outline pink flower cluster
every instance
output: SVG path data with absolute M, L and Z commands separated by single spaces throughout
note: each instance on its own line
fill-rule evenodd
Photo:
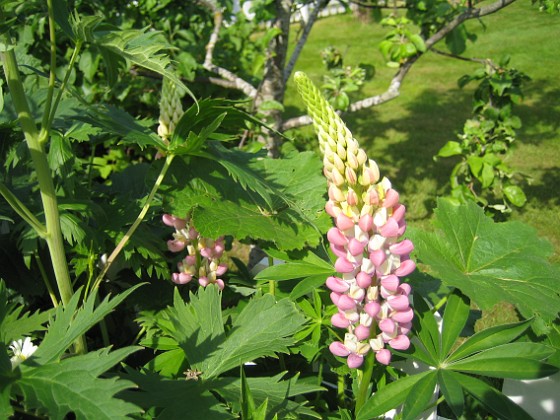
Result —
M 178 272 L 172 274 L 172 281 L 178 284 L 185 284 L 190 282 L 194 278 L 198 278 L 198 283 L 205 288 L 208 284 L 217 284 L 221 291 L 224 287 L 224 281 L 220 277 L 224 275 L 228 269 L 226 264 L 219 263 L 224 251 L 224 242 L 223 237 L 213 240 L 202 237 L 196 229 L 189 224 L 190 220 L 188 217 L 184 219 L 167 214 L 162 218 L 165 225 L 176 228 L 172 239 L 167 242 L 168 249 L 173 252 L 180 252 L 186 249 L 188 253 L 184 259 L 178 263 Z
M 333 354 L 346 358 L 349 368 L 356 368 L 362 365 L 365 356 L 370 350 L 374 351 L 378 362 L 387 365 L 391 359 L 391 352 L 386 348 L 386 344 L 396 350 L 406 350 L 410 344 L 407 334 L 410 330 L 413 312 L 409 302 L 410 286 L 399 279 L 415 270 L 415 263 L 408 257 L 413 248 L 412 242 L 406 239 L 399 242 L 398 238 L 404 234 L 406 227 L 405 218 L 405 207 L 399 203 L 399 196 L 386 178 L 375 184 L 377 176 L 373 176 L 372 182 L 359 200 L 352 197 L 353 190 L 341 191 L 334 183 L 330 183 L 327 211 L 333 218 L 336 226 L 330 229 L 327 236 L 332 250 L 337 257 L 335 268 L 342 277 L 328 277 L 326 284 L 331 291 L 331 299 L 339 310 L 331 319 L 333 326 L 348 329 L 343 342 L 332 342 L 329 348 Z M 342 211 L 352 207 L 353 201 L 360 202 L 361 212 Z M 342 201 L 338 199 L 340 194 L 345 196 Z

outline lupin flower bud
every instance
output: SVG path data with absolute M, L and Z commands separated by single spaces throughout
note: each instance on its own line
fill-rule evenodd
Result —
M 183 110 L 181 100 L 182 94 L 174 83 L 164 76 L 162 87 L 160 106 L 160 113 L 158 130 L 158 134 L 163 140 L 167 141 L 172 134 L 179 120 L 183 114 Z
M 386 347 L 404 351 L 411 345 L 406 333 L 410 331 L 413 312 L 409 302 L 410 286 L 401 282 L 401 278 L 411 273 L 416 268 L 409 256 L 414 247 L 409 239 L 399 241 L 407 226 L 404 219 L 405 207 L 399 203 L 399 195 L 387 178 L 380 179 L 379 169 L 375 161 L 369 159 L 340 118 L 304 73 L 298 72 L 294 77 L 299 91 L 307 107 L 318 135 L 325 166 L 324 171 L 328 183 L 329 200 L 325 208 L 337 226 L 330 229 L 327 236 L 332 250 L 337 257 L 335 268 L 341 274 L 337 277 L 328 277 L 326 284 L 331 291 L 331 299 L 339 310 L 331 319 L 333 326 L 347 329 L 344 342 L 332 342 L 329 348 L 334 355 L 347 358 L 349 368 L 360 368 L 367 353 L 373 351 L 378 362 L 386 365 L 390 363 L 391 353 Z
M 190 223 L 190 217 L 183 219 L 165 213 L 162 218 L 165 225 L 176 228 L 173 239 L 168 241 L 168 249 L 172 252 L 179 252 L 186 249 L 188 254 L 182 261 L 177 264 L 178 272 L 172 274 L 172 281 L 177 284 L 185 284 L 189 282 L 194 278 L 198 278 L 198 283 L 205 288 L 208 284 L 217 284 L 221 291 L 225 286 L 224 281 L 220 278 L 227 272 L 227 266 L 219 261 L 222 256 L 225 249 L 223 239 L 221 237 L 215 240 L 202 237 Z

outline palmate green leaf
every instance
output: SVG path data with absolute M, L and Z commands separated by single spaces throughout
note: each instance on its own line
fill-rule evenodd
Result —
M 299 313 L 292 302 L 286 299 L 276 302 L 273 296 L 267 295 L 252 299 L 235 319 L 230 334 L 226 337 L 224 330 L 222 315 L 220 307 L 221 297 L 217 287 L 212 286 L 200 290 L 197 296 L 191 294 L 191 302 L 186 305 L 176 293 L 173 308 L 169 309 L 168 316 L 174 327 L 167 331 L 179 344 L 184 351 L 191 367 L 202 372 L 202 377 L 207 380 L 255 359 L 266 356 L 275 356 L 275 352 L 288 352 L 288 346 L 294 344 L 293 335 L 299 331 L 305 322 L 305 318 Z
M 329 262 L 322 259 L 312 252 L 308 251 L 300 260 L 294 261 L 289 261 L 284 264 L 279 264 L 268 267 L 260 272 L 255 277 L 256 280 L 274 280 L 278 281 L 294 279 L 312 276 L 323 275 L 325 280 L 329 275 L 333 275 L 335 272 L 334 266 Z
M 498 418 L 513 420 L 531 420 L 532 418 L 528 413 L 506 396 L 499 391 L 484 382 L 483 381 L 466 375 L 453 372 L 449 372 L 453 377 L 467 392 L 484 405 L 487 410 Z
M 140 388 L 134 392 L 128 391 L 122 394 L 124 399 L 140 406 L 147 410 L 155 406 L 158 419 L 163 420 L 170 419 L 170 420 L 187 418 L 211 420 L 221 420 L 234 418 L 209 390 L 212 383 L 184 379 L 176 380 L 165 378 L 155 373 L 141 372 L 128 368 L 125 378 L 135 383 Z
M 115 398 L 115 394 L 133 386 L 131 382 L 115 378 L 101 379 L 97 377 L 140 348 L 136 347 L 129 347 L 110 352 L 107 348 L 98 351 L 65 359 L 59 362 L 36 366 L 31 363 L 34 358 L 29 359 L 21 365 L 22 377 L 17 381 L 16 385 L 22 396 L 24 404 L 27 409 L 35 409 L 53 419 L 64 419 L 68 413 L 74 413 L 77 419 L 126 419 L 128 415 L 141 412 L 140 408 L 128 402 Z
M 439 200 L 435 223 L 439 232 L 411 232 L 418 256 L 429 267 L 429 271 L 449 286 L 460 288 L 462 292 L 474 301 L 483 309 L 487 309 L 504 300 L 515 305 L 524 317 L 540 316 L 547 321 L 555 320 L 560 308 L 560 267 L 549 263 L 547 259 L 551 253 L 551 244 L 537 237 L 534 229 L 520 222 L 495 223 L 477 206 L 472 202 L 457 207 L 445 200 Z
M 321 418 L 321 416 L 309 408 L 303 405 L 289 399 L 301 395 L 317 392 L 325 391 L 325 388 L 317 385 L 313 382 L 300 379 L 297 375 L 289 379 L 282 380 L 286 373 L 281 373 L 272 377 L 262 377 L 246 378 L 247 384 L 251 391 L 255 404 L 261 405 L 268 398 L 267 414 L 267 418 L 271 418 L 276 414 L 280 419 L 289 417 L 290 414 L 298 416 Z M 231 378 L 220 378 L 213 381 L 213 387 L 217 393 L 221 395 L 226 401 L 231 402 L 238 401 L 241 390 L 241 382 L 240 378 Z M 239 411 L 237 405 L 233 404 L 233 411 Z
M 218 162 L 200 158 L 191 158 L 188 165 L 177 164 L 169 170 L 174 183 L 164 195 L 164 208 L 169 214 L 184 215 L 191 210 L 194 225 L 203 236 L 213 238 L 224 235 L 231 235 L 240 240 L 246 238 L 267 241 L 282 249 L 300 249 L 307 245 L 317 246 L 322 239 L 321 231 L 326 230 L 328 220 L 320 217 L 323 213 L 325 185 L 320 171 L 321 163 L 313 153 L 294 154 L 285 159 L 278 159 L 271 165 L 260 156 L 231 151 L 221 154 Z M 228 167 L 227 172 L 217 164 Z
M 470 337 L 457 348 L 449 357 L 446 361 L 455 361 L 472 354 L 498 346 L 506 344 L 512 341 L 521 335 L 531 324 L 532 320 L 528 320 L 517 323 L 513 323 L 495 326 L 478 332 Z
M 465 296 L 456 288 L 449 296 L 447 301 L 443 318 L 442 335 L 441 333 L 442 343 L 442 350 L 441 354 L 443 357 L 447 356 L 467 322 L 470 311 L 470 300 Z
M 440 369 L 438 372 L 438 384 L 444 397 L 446 402 L 453 412 L 458 418 L 463 414 L 464 406 L 464 397 L 463 390 L 459 382 L 454 377 L 452 372 L 449 372 L 444 369 Z
M 93 293 L 88 297 L 81 307 L 77 307 L 80 299 L 81 290 L 75 293 L 67 305 L 58 307 L 41 344 L 34 354 L 33 360 L 40 365 L 48 363 L 58 359 L 74 342 L 78 337 L 82 335 L 100 321 L 133 292 L 145 283 L 141 283 L 117 295 L 112 299 L 107 297 L 95 307 L 95 294 Z
M 472 374 L 477 374 L 491 377 L 517 379 L 536 379 L 546 377 L 558 372 L 558 368 L 554 366 L 532 359 L 517 357 L 508 357 L 497 355 L 493 358 L 487 357 L 482 357 L 468 358 L 454 363 L 447 366 L 448 370 L 460 371 Z
M 427 355 L 429 359 L 429 364 L 433 366 L 437 364 L 436 361 L 441 359 L 442 352 L 441 349 L 441 338 L 437 324 L 433 314 L 424 299 L 419 294 L 415 293 L 414 296 L 414 306 L 415 316 L 413 322 L 414 330 L 423 347 L 423 348 L 414 349 L 419 352 L 419 356 L 425 359 Z
M 385 413 L 390 410 L 402 404 L 409 394 L 413 386 L 425 377 L 433 373 L 429 371 L 418 374 L 401 378 L 389 384 L 375 392 L 366 402 L 359 411 L 356 416 L 356 420 L 370 420 Z
M 433 396 L 437 381 L 437 371 L 432 370 L 415 383 L 411 388 L 405 400 L 403 408 L 403 420 L 412 420 L 417 418 L 422 412 L 426 410 Z

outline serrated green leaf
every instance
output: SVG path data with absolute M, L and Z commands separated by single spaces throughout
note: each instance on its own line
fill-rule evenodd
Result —
M 196 99 L 192 93 L 176 74 L 167 68 L 171 64 L 170 55 L 160 52 L 169 47 L 159 32 L 153 31 L 134 29 L 126 29 L 120 30 L 106 25 L 93 32 L 95 45 L 100 48 L 102 52 L 107 51 L 133 63 L 139 66 L 155 72 L 170 79 L 174 83 L 183 89 L 196 101 Z
M 28 336 L 33 332 L 45 330 L 45 325 L 53 311 L 49 310 L 40 312 L 38 311 L 32 314 L 27 312 L 23 312 L 23 306 L 8 303 L 8 296 L 4 281 L 0 280 L 0 342 L 7 343 Z
M 107 296 L 99 305 L 95 306 L 95 294 L 93 293 L 89 296 L 80 308 L 77 307 L 80 299 L 80 290 L 74 294 L 68 304 L 57 308 L 53 319 L 49 324 L 47 332 L 42 342 L 34 354 L 32 359 L 35 363 L 42 364 L 46 364 L 59 358 L 72 344 L 78 338 L 104 318 L 107 314 L 114 310 L 122 301 L 144 283 L 141 283 L 130 288 L 111 299 Z
M 18 388 L 23 396 L 25 406 L 29 409 L 36 409 L 54 419 L 63 419 L 69 413 L 74 413 L 77 419 L 109 419 L 126 418 L 128 415 L 141 412 L 140 408 L 115 397 L 115 394 L 133 386 L 131 382 L 115 378 L 101 379 L 97 377 L 136 350 L 140 348 L 129 347 L 109 353 L 108 349 L 104 349 L 84 355 L 68 358 L 56 363 L 51 363 L 40 366 L 29 366 L 21 365 L 22 377 L 17 381 Z
M 308 417 L 321 418 L 321 416 L 309 408 L 302 405 L 289 399 L 300 395 L 317 392 L 325 391 L 325 388 L 319 386 L 315 383 L 306 379 L 299 379 L 298 375 L 286 380 L 282 380 L 286 373 L 281 373 L 272 377 L 251 377 L 247 378 L 247 382 L 250 388 L 256 403 L 261 405 L 268 398 L 267 418 L 272 418 L 275 414 L 282 418 L 290 418 L 289 415 L 303 416 Z M 213 388 L 227 401 L 238 401 L 241 390 L 241 383 L 239 378 L 231 378 L 221 378 L 213 381 Z M 237 406 L 233 405 L 234 411 L 238 411 Z
M 104 131 L 122 136 L 121 144 L 137 144 L 141 149 L 149 146 L 158 148 L 162 150 L 166 150 L 167 146 L 160 137 L 149 128 L 147 123 L 143 121 L 135 119 L 131 115 L 124 111 L 109 105 L 102 107 L 89 109 L 89 116 L 81 118 L 86 122 L 93 126 L 102 128 Z
M 478 332 L 470 337 L 463 343 L 446 359 L 450 362 L 456 361 L 472 354 L 498 346 L 506 344 L 512 341 L 521 335 L 531 324 L 532 320 L 527 320 L 519 322 L 495 326 Z
M 327 277 L 322 274 L 307 277 L 302 279 L 298 283 L 292 290 L 290 294 L 290 299 L 294 301 L 303 296 L 311 292 L 324 285 Z
M 448 297 L 443 318 L 442 337 L 442 356 L 446 357 L 459 336 L 466 323 L 467 322 L 470 310 L 470 302 L 468 298 L 461 293 L 459 289 L 455 289 L 452 294 Z
M 247 380 L 243 367 L 241 365 L 241 415 L 243 419 L 252 419 L 254 415 L 255 409 L 255 403 L 251 393 L 250 387 Z
M 220 374 L 259 357 L 274 356 L 276 352 L 288 352 L 287 346 L 294 344 L 293 335 L 301 329 L 306 320 L 296 309 L 293 303 L 286 299 L 276 302 L 271 295 L 254 298 L 246 305 L 234 321 L 230 334 L 226 338 L 220 305 L 221 297 L 216 286 L 199 290 L 198 295 L 191 295 L 191 303 L 185 304 L 176 292 L 173 307 L 168 310 L 169 318 L 175 328 L 167 331 L 182 347 L 192 368 L 198 369 L 206 380 L 216 377 Z
M 182 379 L 178 380 L 172 380 L 151 372 L 141 372 L 128 368 L 125 378 L 136 383 L 139 389 L 133 392 L 123 392 L 123 398 L 136 404 L 147 410 L 154 407 L 159 409 L 157 419 L 168 420 L 187 418 L 211 420 L 221 420 L 234 418 L 209 390 L 208 384 L 199 381 Z
M 63 0 L 53 0 L 52 7 L 55 21 L 69 38 L 74 39 L 74 33 L 70 24 L 70 14 L 68 10 L 67 1 Z
M 413 386 L 423 378 L 432 373 L 428 371 L 415 375 L 405 377 L 399 379 L 394 382 L 390 383 L 373 394 L 362 407 L 357 414 L 356 420 L 370 420 L 385 413 L 390 410 L 400 405 L 404 402 Z
M 259 156 L 230 151 L 214 157 L 218 163 L 226 167 L 229 174 L 209 159 L 192 158 L 188 166 L 177 164 L 170 178 L 177 180 L 177 187 L 165 195 L 164 208 L 169 213 L 181 215 L 191 211 L 194 225 L 203 236 L 213 238 L 224 235 L 231 235 L 240 240 L 244 238 L 258 239 L 271 242 L 281 249 L 301 249 L 306 245 L 317 246 L 322 239 L 321 231 L 325 230 L 329 220 L 323 216 L 325 184 L 320 172 L 321 163 L 313 153 L 295 154 L 286 159 L 263 159 Z
M 452 372 L 453 376 L 461 385 L 466 391 L 483 404 L 486 409 L 491 413 L 500 418 L 511 420 L 532 420 L 532 418 L 528 413 L 506 396 L 481 380 L 465 375 Z
M 438 384 L 444 397 L 446 402 L 456 416 L 460 418 L 463 413 L 464 407 L 464 397 L 462 388 L 459 382 L 455 378 L 452 373 L 441 368 L 438 372 Z
M 548 242 L 537 237 L 534 229 L 520 222 L 495 223 L 492 219 L 484 215 L 483 210 L 473 203 L 456 206 L 447 201 L 439 199 L 436 213 L 435 224 L 439 228 L 438 232 L 422 232 L 411 229 L 410 235 L 415 245 L 417 255 L 428 267 L 428 272 L 441 279 L 446 285 L 458 288 L 484 310 L 504 300 L 515 305 L 524 317 L 529 318 L 536 315 L 550 321 L 556 318 L 560 307 L 560 284 L 557 280 L 560 276 L 560 267 L 550 264 L 547 260 L 551 253 L 551 246 Z
M 424 411 L 425 411 L 434 395 L 434 390 L 437 384 L 437 371 L 433 370 L 430 371 L 413 385 L 408 393 L 403 406 L 403 420 L 412 420 L 417 418 Z

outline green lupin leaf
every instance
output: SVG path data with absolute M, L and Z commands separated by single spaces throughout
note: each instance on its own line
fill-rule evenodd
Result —
M 552 247 L 547 241 L 538 238 L 533 228 L 516 221 L 496 223 L 484 214 L 483 210 L 473 203 L 455 206 L 448 201 L 439 199 L 435 222 L 439 232 L 423 232 L 411 229 L 411 236 L 419 259 L 429 266 L 429 271 L 442 280 L 446 285 L 458 288 L 483 309 L 487 309 L 504 300 L 515 305 L 524 317 L 540 316 L 546 321 L 551 321 L 556 318 L 560 308 L 560 284 L 557 280 L 560 276 L 560 266 L 550 264 L 547 259 L 551 253 Z
M 437 382 L 437 371 L 433 370 L 416 382 L 411 388 L 405 400 L 403 408 L 403 420 L 412 420 L 417 418 L 422 412 L 426 410 L 430 401 L 434 397 L 434 392 Z
M 445 357 L 449 353 L 467 322 L 470 310 L 470 300 L 465 296 L 456 288 L 449 296 L 447 301 L 443 318 L 442 341 L 442 356 Z
M 438 372 L 438 383 L 445 400 L 455 415 L 459 418 L 463 414 L 464 406 L 464 397 L 463 390 L 459 382 L 455 378 L 452 373 L 441 368 Z

